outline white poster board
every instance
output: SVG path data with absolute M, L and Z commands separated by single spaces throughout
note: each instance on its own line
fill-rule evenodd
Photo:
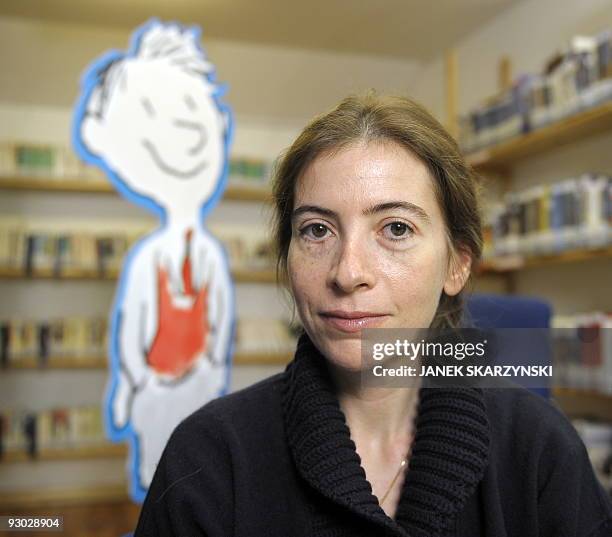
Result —
M 159 219 L 159 227 L 132 247 L 124 261 L 111 314 L 109 341 L 110 376 L 103 406 L 108 436 L 115 442 L 129 440 L 129 474 L 132 499 L 142 502 L 163 449 L 174 427 L 184 418 L 211 399 L 227 393 L 235 328 L 234 290 L 225 249 L 205 227 L 206 217 L 219 201 L 226 186 L 233 123 L 230 108 L 221 101 L 225 88 L 216 84 L 214 68 L 200 46 L 200 29 L 152 20 L 136 30 L 127 51 L 111 51 L 94 61 L 85 71 L 74 116 L 73 145 L 81 159 L 102 169 L 114 187 L 128 200 L 154 213 Z

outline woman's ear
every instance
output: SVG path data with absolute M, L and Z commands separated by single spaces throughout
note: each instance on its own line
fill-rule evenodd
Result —
M 472 263 L 472 257 L 470 252 L 467 248 L 461 247 L 452 252 L 447 275 L 443 288 L 445 293 L 450 296 L 457 295 L 464 287 L 469 277 Z

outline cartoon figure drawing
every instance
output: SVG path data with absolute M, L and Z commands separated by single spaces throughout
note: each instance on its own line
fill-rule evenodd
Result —
M 112 51 L 89 66 L 83 78 L 73 126 L 73 141 L 80 158 L 103 169 L 117 190 L 129 200 L 150 210 L 160 218 L 160 227 L 137 243 L 126 256 L 114 303 L 109 336 L 110 376 L 105 399 L 106 428 L 113 441 L 130 440 L 131 494 L 135 500 L 142 501 L 166 442 L 177 423 L 204 403 L 227 392 L 234 333 L 234 294 L 227 257 L 222 245 L 204 228 L 205 218 L 219 200 L 226 185 L 228 152 L 233 124 L 229 108 L 221 102 L 222 88 L 215 83 L 214 70 L 200 47 L 200 30 L 152 20 L 135 32 L 128 52 Z

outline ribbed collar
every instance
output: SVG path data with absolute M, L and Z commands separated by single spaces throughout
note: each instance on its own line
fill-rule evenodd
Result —
M 303 334 L 299 339 L 295 356 L 284 373 L 283 407 L 288 443 L 299 473 L 316 491 L 336 503 L 384 528 L 384 534 L 414 537 L 441 537 L 452 529 L 456 515 L 460 512 L 481 479 L 488 461 L 489 427 L 482 390 L 477 388 L 435 388 L 423 386 L 419 393 L 419 402 L 415 426 L 416 432 L 402 492 L 395 519 L 388 517 L 373 494 L 339 403 L 324 358 L 307 335 Z

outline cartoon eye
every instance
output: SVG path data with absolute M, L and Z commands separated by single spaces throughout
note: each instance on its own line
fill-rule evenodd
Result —
M 198 107 L 195 101 L 191 95 L 187 94 L 184 99 L 187 106 L 191 111 L 196 111 Z
M 141 99 L 141 103 L 147 114 L 151 117 L 155 117 L 155 110 L 151 102 L 148 98 L 145 97 Z

